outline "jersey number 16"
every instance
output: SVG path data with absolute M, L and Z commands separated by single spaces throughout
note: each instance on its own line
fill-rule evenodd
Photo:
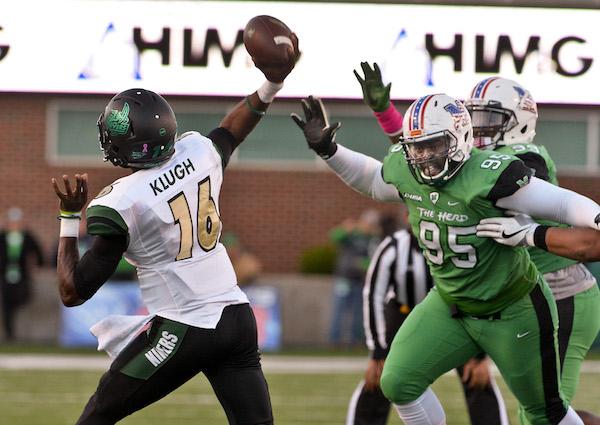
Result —
M 211 195 L 211 191 L 210 178 L 208 177 L 198 183 L 198 194 L 196 235 L 198 243 L 204 252 L 208 252 L 215 248 L 220 231 L 220 218 L 217 211 L 216 205 Z M 168 201 L 175 223 L 180 227 L 180 249 L 175 261 L 192 258 L 193 238 L 194 228 L 189 204 L 184 193 L 181 192 Z

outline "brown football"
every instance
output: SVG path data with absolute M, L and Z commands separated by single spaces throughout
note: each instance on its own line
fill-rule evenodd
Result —
M 293 43 L 291 39 L 292 32 L 286 24 L 276 18 L 265 15 L 260 15 L 249 20 L 244 30 L 243 39 L 246 49 L 255 62 L 259 63 L 270 64 L 285 63 L 288 59 L 289 55 L 293 54 Z

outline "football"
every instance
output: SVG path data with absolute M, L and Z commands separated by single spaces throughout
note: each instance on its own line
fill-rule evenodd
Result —
M 291 36 L 292 32 L 288 26 L 278 19 L 267 15 L 256 16 L 249 20 L 244 30 L 243 39 L 246 49 L 256 63 L 271 64 L 284 63 L 288 60 L 289 55 L 293 55 L 294 48 Z

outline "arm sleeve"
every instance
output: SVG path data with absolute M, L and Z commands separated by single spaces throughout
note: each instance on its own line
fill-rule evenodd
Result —
M 535 152 L 528 152 L 521 154 L 515 155 L 524 162 L 526 166 L 533 169 L 537 178 L 547 181 L 549 181 L 549 173 L 547 165 L 543 157 Z
M 238 147 L 241 141 L 236 140 L 232 133 L 228 130 L 224 128 L 220 127 L 213 130 L 209 133 L 208 137 L 213 143 L 220 154 L 222 161 L 222 165 L 224 169 L 226 167 L 234 150 Z
M 600 229 L 600 205 L 590 199 L 575 192 L 554 185 L 537 178 L 533 177 L 530 183 L 509 196 L 497 200 L 496 205 L 502 208 L 523 213 L 539 219 L 546 219 L 573 226 L 588 227 Z
M 74 274 L 74 283 L 76 291 L 80 299 L 86 300 L 92 297 L 96 292 L 110 277 L 116 269 L 119 262 L 127 246 L 126 238 L 122 236 L 96 236 L 92 243 L 92 247 L 85 253 L 76 266 Z
M 392 281 L 392 270 L 394 262 L 396 258 L 396 242 L 394 238 L 388 237 L 378 246 L 372 258 L 371 263 L 366 275 L 365 284 L 363 291 L 364 321 L 365 333 L 367 346 L 373 359 L 385 359 L 389 350 L 386 338 L 386 332 L 387 326 L 384 313 L 385 309 L 385 300 L 388 289 Z
M 355 190 L 374 199 L 382 201 L 392 201 L 401 202 L 401 197 L 396 188 L 392 185 L 385 182 L 382 176 L 382 163 L 370 157 L 346 148 L 338 144 L 338 148 L 335 154 L 326 161 L 327 165 L 349 186 Z

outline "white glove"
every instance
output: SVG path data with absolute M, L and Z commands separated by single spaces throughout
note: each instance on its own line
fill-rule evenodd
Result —
M 512 217 L 502 217 L 488 218 L 481 220 L 477 226 L 476 236 L 481 237 L 487 237 L 492 238 L 498 243 L 511 246 L 535 246 L 534 241 L 534 233 L 539 224 L 534 221 L 530 216 L 523 214 L 517 214 Z

